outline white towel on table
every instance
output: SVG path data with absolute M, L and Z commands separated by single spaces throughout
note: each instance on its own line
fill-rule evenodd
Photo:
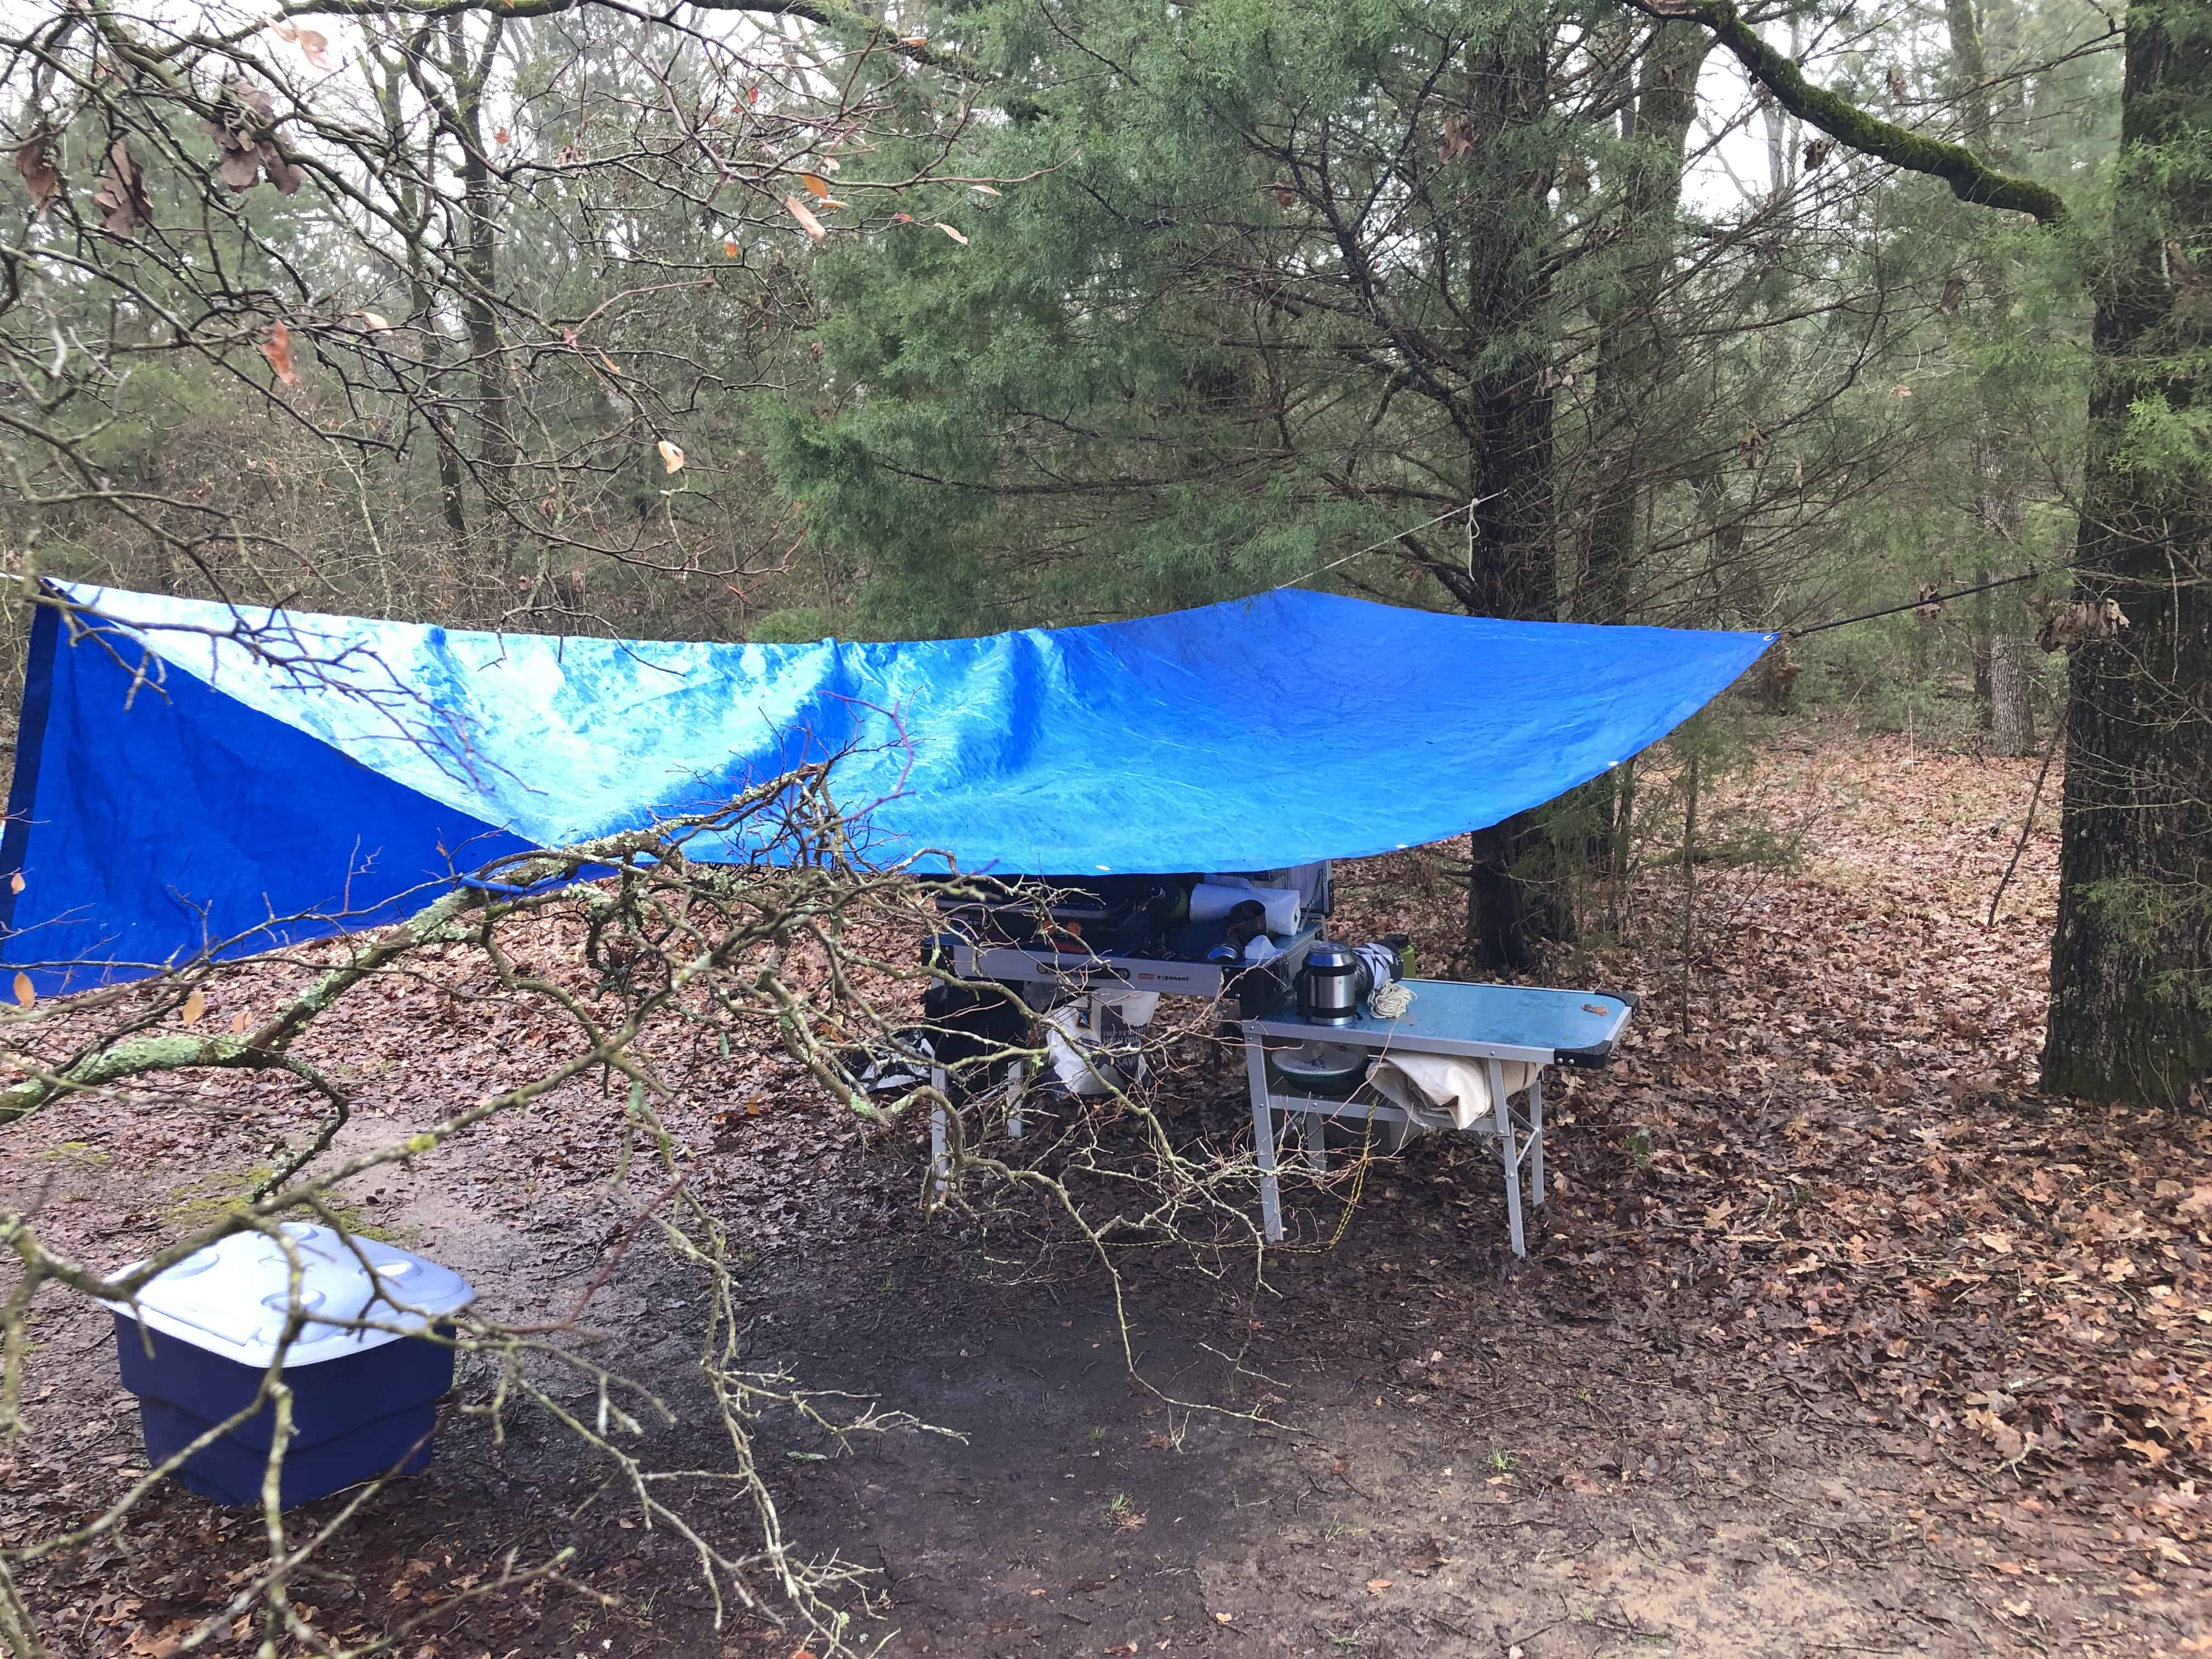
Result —
M 1425 1127 L 1475 1128 L 1494 1118 L 1486 1060 L 1414 1054 L 1386 1054 L 1371 1066 L 1366 1080 L 1389 1102 L 1404 1109 L 1413 1123 Z M 1531 1062 L 1499 1061 L 1508 1096 L 1527 1088 L 1534 1081 L 1539 1069 Z

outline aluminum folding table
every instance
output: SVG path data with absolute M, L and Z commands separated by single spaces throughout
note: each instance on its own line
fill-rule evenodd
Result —
M 1315 1041 L 1371 1049 L 1378 1058 L 1394 1054 L 1450 1056 L 1486 1061 L 1491 1111 L 1471 1132 L 1495 1135 L 1499 1142 L 1510 1238 L 1515 1255 L 1526 1257 L 1521 1193 L 1521 1165 L 1528 1164 L 1533 1204 L 1544 1203 L 1542 1066 L 1555 1065 L 1595 1067 L 1606 1065 L 1637 1003 L 1633 996 L 1611 993 L 1409 979 L 1413 1000 L 1404 1016 L 1394 1020 L 1365 1016 L 1346 1024 L 1321 1024 L 1300 1018 L 1294 1009 L 1243 1022 L 1266 1239 L 1283 1238 L 1278 1174 L 1279 1119 L 1302 1121 L 1306 1159 L 1316 1170 L 1326 1169 L 1325 1121 L 1329 1116 L 1410 1123 L 1407 1112 L 1364 1086 L 1345 1100 L 1275 1091 L 1270 1085 L 1266 1054 Z M 1524 1119 L 1517 1129 L 1504 1083 L 1504 1061 L 1522 1061 L 1538 1066 Z

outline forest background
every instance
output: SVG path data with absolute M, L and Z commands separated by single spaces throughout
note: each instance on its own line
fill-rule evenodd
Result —
M 14 43 L 5 114 L 30 212 L 7 264 L 9 548 L 26 594 L 35 574 L 485 628 L 768 641 L 915 636 L 1078 623 L 1233 598 L 1288 581 L 1475 614 L 1782 631 L 1755 688 L 1771 707 L 1840 703 L 1875 725 L 2033 753 L 2059 726 L 2064 665 L 2031 643 L 2075 594 L 2100 286 L 2122 262 L 2113 221 L 2120 149 L 2121 31 L 2093 3 L 1770 6 L 1753 32 L 1875 133 L 1819 120 L 1705 18 L 1551 3 L 975 5 L 893 12 L 717 3 L 657 21 L 611 5 L 290 7 L 276 23 L 220 9 L 66 9 Z M 1648 823 L 1679 822 L 1686 801 L 1638 795 L 1631 775 L 1479 836 L 1468 872 L 1469 957 L 1503 969 L 1601 917 Z M 2002 202 L 1917 170 L 1899 142 L 1961 154 L 2027 192 Z M 2119 1079 L 2109 1054 L 2074 1070 L 2112 1092 L 2173 1095 L 2187 1075 Z M 2149 950 L 2202 995 L 2201 939 Z M 1796 644 L 1792 629 L 1885 608 L 1887 617 Z M 2185 457 L 2202 446 L 2184 413 L 2153 437 Z M 2121 869 L 2112 912 L 2161 897 Z M 2161 281 L 2194 283 L 2185 236 Z M 0 656 L 19 673 L 25 605 Z
M 2186 1100 L 2212 1065 L 2212 588 L 2205 585 L 2204 259 L 2212 257 L 2212 9 L 2194 0 L 1896 4 L 1511 0 L 1093 0 L 874 9 L 714 0 L 661 16 L 597 0 L 313 0 L 267 12 L 73 0 L 0 28 L 0 116 L 21 188 L 0 247 L 0 535 L 15 599 L 0 611 L 0 674 L 16 677 L 46 576 L 226 599 L 301 607 L 489 629 L 771 642 L 1074 625 L 1304 584 L 1401 605 L 1522 618 L 1775 631 L 1745 700 L 2012 757 L 2065 826 L 2045 1086 L 2100 1100 Z M 346 1164 L 349 1089 L 299 1039 L 324 1009 L 439 976 L 555 1006 L 577 1027 L 558 1060 L 422 1131 L 435 1145 L 592 1071 L 631 1076 L 625 1122 L 667 1159 L 668 1186 L 623 1200 L 626 1241 L 665 1199 L 684 1211 L 671 1253 L 708 1270 L 718 1403 L 756 1494 L 744 1423 L 794 1385 L 738 1369 L 734 1257 L 647 1102 L 669 1053 L 785 1055 L 866 1116 L 817 1031 L 857 1012 L 838 975 L 778 1005 L 751 971 L 811 905 L 868 945 L 913 900 L 830 861 L 818 882 L 696 874 L 652 837 L 531 865 L 533 878 L 619 854 L 648 876 L 560 899 L 446 895 L 404 930 L 239 970 L 197 961 L 118 996 L 21 1005 L 0 1124 L 173 1068 L 234 1067 L 316 1093 L 323 1121 L 200 1230 L 201 1240 L 338 1200 L 340 1182 L 414 1158 L 420 1135 Z M 1792 848 L 1757 816 L 1699 817 L 1720 772 L 1749 757 L 1739 698 L 1635 765 L 1421 866 L 1465 909 L 1455 971 L 1518 971 L 1555 939 L 1601 947 L 1656 867 L 1679 871 L 1683 1040 L 1699 861 L 1787 862 Z M 40 1285 L 103 1292 L 37 1203 L 0 1223 L 24 1270 L 5 1307 L 10 1422 Z M 708 1562 L 709 1584 L 765 1571 L 833 1633 L 839 1572 L 793 1566 L 767 1505 L 758 1554 Z M 269 1563 L 235 1601 L 298 1636 L 273 1510 Z M 2142 1413 L 2094 1431 L 2157 1467 L 2192 1439 Z M 528 1377 L 544 1326 L 476 1328 L 471 1351 Z M 1255 637 L 1250 671 L 1321 696 Z M 0 1633 L 32 1651 L 6 1573 L 0 1557 Z M 685 951 L 710 965 L 696 1006 L 675 994 Z M 799 840 L 836 834 L 817 790 Z M 708 913 L 705 935 L 651 927 Z

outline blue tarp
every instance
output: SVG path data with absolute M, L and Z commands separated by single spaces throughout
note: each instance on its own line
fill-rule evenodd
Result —
M 967 869 L 1028 874 L 1257 870 L 1385 852 L 1491 824 L 1589 779 L 1665 734 L 1735 680 L 1772 635 L 1516 623 L 1440 615 L 1297 590 L 1120 623 L 921 642 L 780 645 L 653 642 L 468 631 L 70 586 L 100 620 L 81 638 L 49 608 L 35 624 L 0 878 L 7 959 L 20 964 L 104 964 L 33 979 L 81 987 L 235 939 L 233 954 L 390 919 L 504 852 L 562 845 L 714 805 L 803 760 L 851 750 L 833 773 L 841 803 L 881 802 L 871 817 L 870 855 L 888 862 L 934 848 Z M 693 846 L 694 856 L 743 858 L 744 846 Z

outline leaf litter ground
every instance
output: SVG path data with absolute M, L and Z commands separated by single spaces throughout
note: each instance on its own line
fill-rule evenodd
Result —
M 1646 994 L 1623 1060 L 1556 1095 L 1551 1161 L 1562 1177 L 1525 1268 L 1506 1257 L 1493 1164 L 1479 1142 L 1432 1137 L 1372 1169 L 1335 1247 L 1273 1257 L 1264 1283 L 1132 1255 L 1126 1303 L 1146 1389 L 1123 1367 L 1110 1295 L 1081 1252 L 1016 1229 L 982 1235 L 917 1216 L 917 1148 L 839 1123 L 778 1055 L 702 1056 L 678 1119 L 696 1176 L 750 1249 L 748 1345 L 763 1358 L 964 1434 L 863 1437 L 844 1452 L 808 1429 L 771 1420 L 762 1443 L 797 1542 L 876 1569 L 893 1654 L 1425 1654 L 2207 1653 L 2204 1486 L 2212 1450 L 2212 1151 L 2202 1121 L 2038 1098 L 2033 1092 L 2053 888 L 2051 842 L 2038 830 L 1993 928 L 1983 926 L 2034 770 L 1855 738 L 1847 745 L 1778 742 L 1732 803 L 1803 829 L 1797 869 L 1704 867 L 1687 963 L 1671 874 L 1641 879 L 1632 945 L 1550 963 L 1546 977 Z M 643 1528 L 557 1430 L 523 1416 L 497 1444 L 480 1419 L 452 1414 L 430 1472 L 392 1486 L 295 1595 L 335 1640 L 354 1641 L 429 1608 L 413 1659 L 635 1654 L 787 1659 L 797 1642 L 754 1620 L 714 1630 L 684 1552 Z M 593 1089 L 577 1088 L 355 1194 L 354 1220 L 462 1268 L 502 1315 L 557 1316 L 600 1273 L 633 1213 L 605 1182 L 621 1115 Z M 309 1129 L 310 1106 L 282 1084 L 224 1074 L 69 1101 L 13 1133 L 0 1175 L 61 1247 L 115 1263 L 152 1248 Z M 254 1557 L 255 1524 L 171 1490 L 92 1555 L 39 1570 L 27 1584 L 59 1655 L 162 1655 Z M 518 1009 L 434 975 L 392 981 L 321 1041 L 360 1091 L 356 1145 L 422 1126 L 552 1039 Z M 117 1389 L 107 1325 L 55 1297 L 43 1304 L 27 1437 L 0 1466 L 0 1538 L 18 1544 L 83 1518 L 138 1467 L 132 1403 Z M 720 1448 L 696 1376 L 696 1285 L 644 1243 L 609 1273 L 588 1317 L 679 1411 L 648 1448 L 661 1467 L 714 1467 Z M 1456 907 L 1431 854 L 1347 868 L 1340 932 L 1414 933 L 1425 963 L 1449 963 Z M 580 1553 L 562 1583 L 469 1600 L 510 1548 L 529 1558 L 573 1544 Z M 1242 1106 L 1236 1073 L 1223 1063 L 1185 1106 L 1200 1128 L 1233 1134 Z M 1336 1234 L 1346 1183 L 1290 1194 L 1305 1240 Z M 751 1519 L 734 1500 L 720 1512 L 734 1539 Z

